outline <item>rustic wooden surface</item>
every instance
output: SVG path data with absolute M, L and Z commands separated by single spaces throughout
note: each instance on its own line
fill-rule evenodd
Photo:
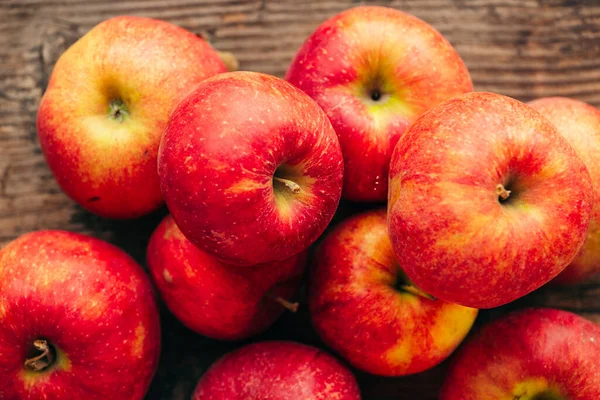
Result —
M 80 209 L 61 192 L 45 163 L 36 138 L 35 117 L 38 104 L 54 62 L 67 46 L 101 20 L 120 14 L 140 15 L 164 19 L 193 31 L 205 33 L 217 48 L 233 52 L 240 59 L 242 69 L 261 71 L 282 77 L 297 48 L 319 23 L 334 14 L 359 3 L 345 0 L 308 1 L 304 0 L 206 0 L 202 1 L 182 0 L 101 1 L 97 0 L 0 0 L 0 246 L 23 233 L 42 228 L 59 228 L 93 234 L 119 245 L 143 263 L 146 241 L 165 210 L 133 222 L 116 222 L 103 220 Z M 468 65 L 477 90 L 495 91 L 524 100 L 550 95 L 572 96 L 600 107 L 600 1 L 581 0 L 405 0 L 376 2 L 415 14 L 436 27 L 453 43 Z M 147 399 L 188 399 L 195 382 L 211 362 L 224 352 L 241 344 L 221 343 L 199 337 L 183 327 L 163 309 L 163 352 L 159 371 Z M 600 277 L 574 288 L 545 288 L 507 306 L 480 314 L 478 325 L 510 309 L 533 305 L 555 306 L 574 311 L 600 323 Z M 380 378 L 358 373 L 364 398 L 368 400 L 415 399 L 435 399 L 443 371 L 443 365 L 425 374 L 398 379 Z M 290 338 L 318 345 L 318 339 L 310 328 L 304 306 L 297 315 L 285 315 L 263 338 Z

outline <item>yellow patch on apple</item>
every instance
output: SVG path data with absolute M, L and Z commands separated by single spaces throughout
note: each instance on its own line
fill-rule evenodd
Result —
M 146 330 L 144 326 L 140 323 L 137 327 L 135 331 L 135 337 L 132 343 L 132 354 L 134 357 L 141 358 L 143 355 L 144 344 L 146 336 Z

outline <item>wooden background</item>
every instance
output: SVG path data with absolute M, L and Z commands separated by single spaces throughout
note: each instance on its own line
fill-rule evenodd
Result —
M 35 117 L 38 104 L 54 62 L 67 46 L 101 20 L 121 14 L 148 16 L 167 20 L 195 32 L 206 34 L 216 48 L 234 52 L 244 70 L 257 70 L 282 77 L 296 50 L 320 22 L 340 11 L 358 4 L 354 1 L 338 0 L 311 1 L 303 0 L 206 0 L 202 1 L 180 0 L 101 1 L 97 0 L 0 0 L 0 246 L 24 232 L 46 228 L 58 228 L 93 234 L 119 245 L 143 263 L 146 242 L 152 230 L 167 211 L 163 210 L 137 221 L 117 222 L 103 220 L 82 210 L 61 192 L 45 163 L 36 138 Z M 469 68 L 477 90 L 494 91 L 525 100 L 551 95 L 571 96 L 600 107 L 600 1 L 584 0 L 406 0 L 372 2 L 398 8 L 414 14 L 435 26 L 454 44 Z M 147 399 L 188 399 L 199 376 L 220 354 L 239 345 L 205 339 L 185 329 L 166 310 L 162 310 L 164 343 L 160 367 Z M 600 277 L 573 288 L 544 288 L 508 306 L 481 313 L 478 325 L 508 310 L 530 305 L 544 305 L 569 309 L 600 323 Z M 380 378 L 357 373 L 366 400 L 435 399 L 444 369 L 444 365 L 424 374 L 402 378 Z M 291 338 L 318 345 L 318 339 L 310 328 L 306 306 L 297 315 L 287 314 L 263 338 Z

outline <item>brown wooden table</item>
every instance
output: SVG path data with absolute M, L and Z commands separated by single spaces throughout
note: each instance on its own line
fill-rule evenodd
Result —
M 106 221 L 83 211 L 61 192 L 45 163 L 36 138 L 35 117 L 38 104 L 54 62 L 67 46 L 101 20 L 121 14 L 148 16 L 167 20 L 195 32 L 206 34 L 216 48 L 235 53 L 243 70 L 257 70 L 282 77 L 297 48 L 319 23 L 335 13 L 359 3 L 354 1 L 338 0 L 313 1 L 301 0 L 272 1 L 268 0 L 140 0 L 109 1 L 89 0 L 0 0 L 0 246 L 21 234 L 37 229 L 56 228 L 88 233 L 110 241 L 123 248 L 143 264 L 148 236 L 167 210 L 160 211 L 135 222 Z M 523 100 L 552 95 L 571 96 L 600 107 L 600 1 L 583 0 L 405 0 L 376 2 L 415 14 L 436 27 L 453 43 L 469 67 L 477 90 L 498 92 Z M 205 339 L 187 330 L 163 309 L 163 349 L 160 367 L 147 399 L 188 399 L 199 376 L 221 354 L 240 345 Z M 567 288 L 544 288 L 512 304 L 480 313 L 477 326 L 512 309 L 535 305 L 559 307 L 577 312 L 600 323 L 600 277 L 575 287 Z M 365 400 L 412 399 L 435 400 L 444 369 L 443 365 L 423 374 L 398 379 L 382 378 L 357 373 Z M 306 306 L 297 315 L 287 314 L 268 332 L 258 339 L 289 338 L 313 344 L 320 343 L 310 327 Z M 344 205 L 341 215 L 356 211 L 363 206 Z

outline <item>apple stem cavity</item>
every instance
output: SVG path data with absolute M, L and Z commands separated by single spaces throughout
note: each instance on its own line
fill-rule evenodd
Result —
M 378 89 L 373 89 L 371 92 L 371 99 L 374 101 L 378 101 L 381 99 L 382 95 L 381 91 Z
M 271 298 L 276 302 L 283 306 L 286 309 L 294 313 L 298 311 L 299 303 L 295 302 L 293 303 L 288 301 L 281 297 L 277 296 L 272 296 Z
M 301 189 L 300 185 L 299 185 L 291 180 L 290 180 L 276 176 L 273 177 L 274 181 L 275 181 L 280 183 L 287 187 L 292 193 L 296 194 L 300 193 Z
M 430 300 L 435 301 L 438 299 L 414 285 L 410 284 L 407 284 L 405 285 L 400 286 L 400 289 L 406 292 L 425 298 Z
M 129 112 L 127 107 L 124 101 L 120 99 L 115 99 L 110 102 L 109 107 L 108 114 L 109 112 L 109 118 L 114 120 L 118 122 L 122 122 L 129 116 Z
M 511 191 L 506 189 L 503 184 L 498 184 L 496 187 L 496 193 L 499 197 L 501 201 L 504 201 L 508 199 L 511 193 Z
M 54 357 L 50 346 L 46 340 L 41 339 L 33 341 L 33 346 L 35 351 L 42 352 L 34 357 L 25 360 L 24 365 L 28 370 L 36 372 L 40 372 L 52 365 L 54 361 Z

